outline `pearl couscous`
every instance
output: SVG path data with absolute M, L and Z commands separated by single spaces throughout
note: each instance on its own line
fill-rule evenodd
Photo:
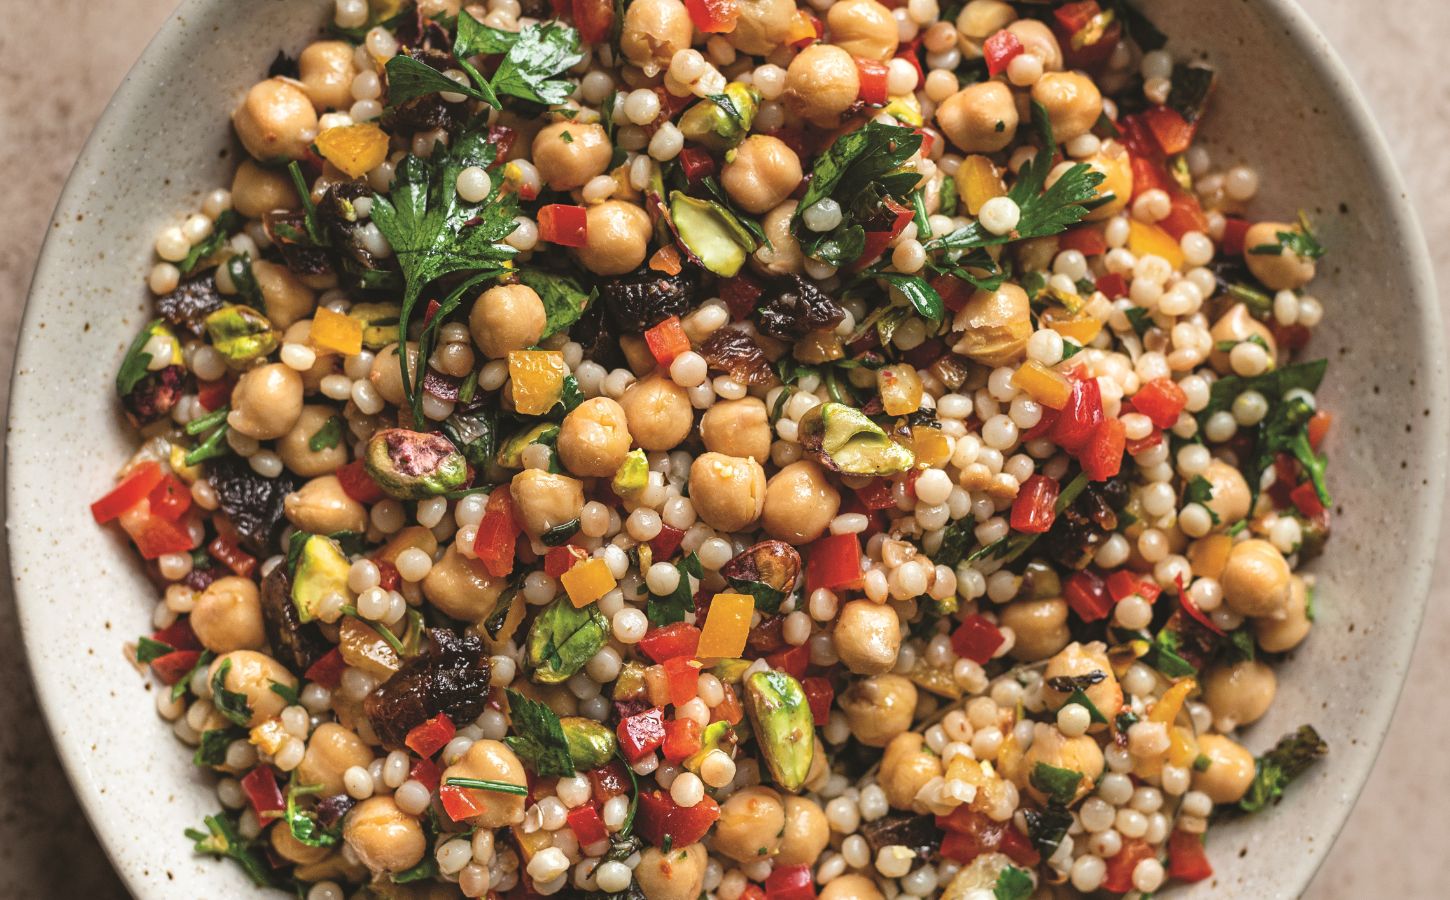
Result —
M 1237 737 L 1273 703 L 1276 659 L 1305 640 L 1314 618 L 1314 578 L 1298 571 L 1329 535 L 1320 362 L 1297 359 L 1324 309 L 1307 291 L 1323 249 L 1306 218 L 1264 220 L 1256 171 L 1195 142 L 1216 73 L 1172 58 L 1153 25 L 1127 4 L 842 0 L 340 1 L 327 35 L 275 60 L 230 115 L 243 152 L 233 180 L 158 232 L 148 284 L 158 311 L 125 353 L 116 390 L 144 443 L 92 512 L 128 533 L 159 587 L 152 632 L 129 651 L 160 680 L 156 709 L 215 782 L 221 810 L 189 834 L 199 852 L 233 858 L 254 882 L 318 900 L 366 896 L 555 896 L 679 900 L 955 900 L 1147 893 L 1212 876 L 1214 817 L 1272 804 L 1326 745 L 1308 724 L 1256 759 Z

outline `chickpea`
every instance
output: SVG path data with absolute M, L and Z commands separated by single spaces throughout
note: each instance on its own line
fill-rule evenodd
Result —
M 1036 600 L 1023 600 L 1010 603 L 1000 610 L 1000 624 L 1013 629 L 1015 640 L 1011 655 L 1020 661 L 1033 662 L 1052 656 L 1064 647 L 1070 639 L 1070 631 L 1067 625 L 1068 606 L 1062 598 Z
M 1273 544 L 1261 539 L 1249 539 L 1236 544 L 1230 552 L 1220 579 L 1226 605 L 1235 612 L 1246 617 L 1279 619 L 1284 615 L 1289 603 L 1290 570 L 1282 554 Z
M 1088 133 L 1101 116 L 1103 107 L 1101 94 L 1092 79 L 1074 72 L 1047 72 L 1031 89 L 1032 98 L 1046 108 L 1053 130 L 1055 140 L 1065 141 Z
M 352 83 L 358 72 L 354 62 L 353 47 L 345 41 L 316 41 L 304 49 L 298 57 L 299 76 L 303 89 L 318 111 L 349 108 L 353 101 L 351 89 Z
M 853 681 L 846 691 L 840 696 L 838 703 L 845 714 L 853 736 L 865 746 L 884 747 L 910 728 L 918 704 L 918 692 L 915 684 L 906 677 L 892 673 L 885 673 Z
M 618 402 L 606 397 L 597 397 L 582 402 L 564 418 L 557 438 L 557 448 L 561 460 L 568 471 L 576 475 L 586 477 L 612 477 L 623 463 L 630 450 L 632 440 L 625 411 Z
M 285 266 L 262 260 L 252 261 L 252 270 L 262 297 L 266 314 L 274 326 L 281 330 L 286 330 L 297 321 L 311 317 L 316 306 L 316 294 Z
M 762 228 L 769 242 L 756 250 L 753 256 L 753 262 L 756 268 L 765 275 L 783 275 L 803 272 L 805 257 L 793 230 L 792 223 L 797 205 L 796 200 L 788 200 L 766 213 L 762 221 Z
M 771 537 L 797 545 L 809 543 L 822 535 L 840 507 L 840 493 L 829 481 L 823 468 L 813 460 L 800 460 L 786 466 L 768 481 L 765 494 L 762 523 L 765 530 Z
M 1011 24 L 1017 17 L 1017 13 L 1010 4 L 1001 0 L 971 0 L 962 9 L 958 15 L 955 24 L 960 36 L 972 40 L 977 47 L 988 37 Z
M 853 674 L 872 675 L 888 672 L 895 664 L 901 644 L 900 619 L 895 609 L 888 605 L 858 599 L 847 602 L 841 609 L 834 630 L 835 649 L 841 661 Z
M 871 877 L 857 874 L 845 874 L 833 879 L 821 889 L 817 900 L 884 900 L 883 895 Z
M 250 728 L 280 714 L 288 702 L 271 689 L 274 684 L 295 690 L 298 686 L 297 679 L 285 666 L 264 653 L 246 649 L 227 652 L 211 662 L 207 677 L 208 683 L 214 683 L 218 672 L 224 667 L 228 669 L 222 683 L 226 690 L 245 696 L 251 715 L 246 726 Z
M 691 46 L 692 22 L 685 6 L 680 0 L 635 0 L 626 9 L 619 39 L 619 47 L 625 58 L 651 77 L 668 68 L 675 53 Z
M 936 124 L 952 142 L 964 151 L 970 153 L 992 153 L 1004 149 L 1014 140 L 1019 120 L 1019 115 L 1010 89 L 999 81 L 975 83 L 962 89 L 942 102 L 936 112 Z
M 469 327 L 472 338 L 485 355 L 492 359 L 506 358 L 511 351 L 521 350 L 539 343 L 547 322 L 547 316 L 544 304 L 535 290 L 524 284 L 494 286 L 483 292 L 476 298 L 469 314 Z
M 784 202 L 800 182 L 803 174 L 800 161 L 795 151 L 778 138 L 768 135 L 751 135 L 735 149 L 733 157 L 728 157 L 721 174 L 721 183 L 732 199 L 749 213 L 763 214 Z M 862 2 L 874 4 L 874 0 L 858 0 Z
M 332 852 L 329 847 L 315 847 L 302 843 L 293 836 L 290 827 L 283 826 L 269 829 L 269 841 L 276 854 L 290 862 L 300 864 L 311 864 L 320 862 Z
M 1238 469 L 1215 458 L 1201 475 L 1211 484 L 1212 498 L 1204 504 L 1216 517 L 1220 528 L 1228 528 L 1248 515 L 1250 508 L 1250 493 L 1246 480 Z
M 1202 771 L 1195 770 L 1192 776 L 1192 789 L 1205 793 L 1216 804 L 1234 803 L 1242 799 L 1256 775 L 1255 759 L 1249 751 L 1230 738 L 1219 734 L 1208 733 L 1198 736 L 1199 753 L 1209 758 L 1209 765 Z
M 716 852 L 742 863 L 750 863 L 773 856 L 779 851 L 786 822 L 785 810 L 779 793 L 768 787 L 755 785 L 734 794 L 721 805 L 719 819 L 715 827 L 712 848 Z
M 609 200 L 589 208 L 586 214 L 587 244 L 574 250 L 580 262 L 593 273 L 601 275 L 621 275 L 637 269 L 645 260 L 652 228 L 648 214 L 639 206 L 623 200 Z
M 1304 640 L 1310 629 L 1311 623 L 1307 616 L 1308 587 L 1300 576 L 1291 575 L 1289 600 L 1282 619 L 1263 618 L 1252 620 L 1258 645 L 1267 652 L 1284 652 L 1292 649 Z
M 963 334 L 952 350 L 987 366 L 1003 366 L 1017 361 L 1025 351 L 1027 341 L 1033 330 L 1030 314 L 1030 305 L 1025 291 L 1016 284 L 1005 282 L 996 292 L 977 290 L 956 315 L 952 329 Z
M 279 209 L 292 210 L 300 207 L 300 201 L 288 175 L 282 170 L 264 168 L 252 160 L 243 158 L 234 175 L 231 189 L 233 208 L 240 214 L 252 219 L 260 219 L 265 213 Z
M 795 0 L 738 0 L 738 13 L 734 30 L 724 35 L 737 50 L 752 55 L 765 56 L 770 54 L 785 42 L 793 26 L 796 10 Z
M 235 650 L 256 650 L 265 647 L 266 636 L 257 583 L 249 578 L 228 576 L 213 581 L 197 599 L 189 620 L 197 637 L 205 648 L 220 655 Z
M 1130 157 L 1124 145 L 1115 140 L 1109 139 L 1101 143 L 1099 151 L 1085 161 L 1092 169 L 1104 175 L 1104 179 L 1094 190 L 1098 198 L 1112 197 L 1109 201 L 1089 212 L 1084 218 L 1089 221 L 1104 221 L 1122 212 L 1127 206 L 1132 196 L 1134 183 Z
M 339 439 L 333 447 L 327 447 L 314 451 L 308 446 L 312 438 L 337 413 L 333 407 L 318 405 L 305 405 L 294 426 L 278 440 L 276 449 L 284 464 L 292 471 L 305 477 L 310 477 L 330 473 L 347 462 L 348 451 L 346 441 Z
M 926 746 L 924 736 L 917 732 L 907 731 L 898 735 L 887 745 L 879 771 L 878 781 L 884 792 L 891 807 L 906 810 L 914 809 L 916 796 L 927 783 L 943 774 L 943 766 L 940 758 Z
M 303 394 L 302 379 L 297 372 L 280 363 L 272 363 L 250 370 L 242 375 L 233 389 L 228 424 L 242 434 L 260 440 L 268 440 L 281 437 L 291 430 L 301 415 Z
M 389 403 L 398 406 L 404 406 L 407 401 L 403 388 L 400 357 L 397 344 L 390 344 L 376 354 L 369 372 L 368 378 L 383 399 Z M 406 353 L 410 372 L 416 370 L 417 358 L 417 344 L 409 341 Z
M 1053 725 L 1045 723 L 1035 723 L 1033 741 L 1022 761 L 1022 776 L 1027 777 L 1039 763 L 1076 771 L 1082 775 L 1074 800 L 1080 799 L 1092 791 L 1097 780 L 1104 770 L 1104 758 L 1102 750 L 1094 738 L 1086 734 L 1071 738 L 1067 737 Z M 1046 803 L 1046 796 L 1028 782 L 1025 787 L 1037 802 Z
M 750 457 L 763 464 L 768 460 L 773 436 L 769 420 L 769 414 L 763 401 L 755 397 L 747 397 L 737 400 L 718 400 L 704 412 L 700 425 L 701 435 L 706 449 L 731 456 Z
M 423 857 L 427 849 L 427 840 L 419 820 L 402 812 L 390 796 L 376 796 L 361 802 L 349 812 L 344 822 L 343 838 L 362 863 L 375 875 L 403 871 L 417 864 Z
M 842 48 L 824 43 L 815 43 L 802 50 L 788 65 L 782 99 L 789 110 L 819 127 L 833 129 L 840 126 L 843 116 L 856 101 L 859 91 L 859 74 L 851 54 Z
M 271 78 L 254 85 L 232 116 L 233 126 L 243 146 L 255 159 L 265 162 L 280 160 L 300 160 L 308 154 L 310 144 L 317 134 L 318 120 L 310 99 L 295 82 L 281 78 Z
M 450 543 L 439 561 L 434 564 L 422 582 L 422 589 L 429 602 L 451 617 L 466 622 L 479 622 L 490 616 L 505 585 L 504 581 L 493 578 L 480 561 L 468 558 L 459 553 L 455 544 Z
M 1277 688 L 1277 678 L 1272 668 L 1258 660 L 1243 660 L 1231 665 L 1214 667 L 1202 681 L 1203 699 L 1213 713 L 1215 726 L 1224 731 L 1251 724 L 1261 718 L 1272 704 Z
M 685 390 L 663 375 L 654 374 L 632 384 L 625 392 L 619 402 L 625 413 L 629 431 L 638 446 L 649 451 L 671 450 L 686 439 L 694 422 L 693 410 Z
M 780 849 L 775 863 L 779 866 L 814 864 L 829 842 L 829 826 L 825 815 L 819 804 L 810 799 L 794 796 L 786 796 L 784 800 L 785 810 L 785 827 Z
M 828 8 L 827 21 L 831 42 L 854 57 L 885 61 L 895 55 L 899 42 L 898 26 L 889 9 L 874 0 L 841 0 Z
M 673 848 L 667 853 L 651 846 L 643 852 L 634 873 L 640 889 L 649 900 L 696 900 L 703 892 L 709 853 L 702 844 L 698 842 L 682 848 Z
M 1062 677 L 1077 677 L 1100 671 L 1106 678 L 1085 689 L 1084 693 L 1097 709 L 1110 720 L 1117 716 L 1124 702 L 1123 692 L 1107 657 L 1104 645 L 1097 641 L 1086 645 L 1075 641 L 1064 648 L 1049 661 L 1043 676 L 1045 680 Z M 1055 711 L 1065 704 L 1071 692 L 1059 692 L 1046 685 L 1043 691 L 1043 697 L 1049 709 Z
M 1303 287 L 1315 277 L 1316 263 L 1313 257 L 1300 256 L 1286 247 L 1282 247 L 1279 233 L 1302 233 L 1300 225 L 1280 222 L 1260 222 L 1253 225 L 1247 230 L 1244 240 L 1244 260 L 1255 277 L 1272 291 L 1287 290 L 1296 290 Z M 1254 252 L 1261 247 L 1280 247 L 1279 252 Z
M 765 501 L 766 481 L 763 468 L 752 458 L 733 457 L 714 452 L 707 452 L 696 458 L 691 465 L 689 479 L 690 498 L 700 519 L 718 531 L 739 532 L 751 529 L 762 514 Z
M 1238 303 L 1228 309 L 1209 329 L 1215 348 L 1210 354 L 1209 363 L 1219 374 L 1232 374 L 1229 351 L 1216 349 L 1219 343 L 1237 343 L 1253 339 L 1263 341 L 1268 357 L 1272 361 L 1276 358 L 1277 344 L 1272 331 L 1249 312 L 1245 304 Z
M 485 739 L 475 742 L 459 761 L 445 769 L 442 776 L 444 781 L 450 778 L 464 778 L 500 781 L 526 787 L 527 779 L 522 763 L 510 748 L 500 741 Z M 521 823 L 524 817 L 525 797 L 493 791 L 469 790 L 470 797 L 481 810 L 479 814 L 467 820 L 472 825 L 487 828 L 494 828 Z
M 311 479 L 297 491 L 284 496 L 284 513 L 289 521 L 301 530 L 315 534 L 331 534 L 341 531 L 365 532 L 367 528 L 368 510 L 364 505 L 347 495 L 337 477 L 329 474 Z
M 578 519 L 584 504 L 583 486 L 581 482 L 573 478 L 536 469 L 529 469 L 518 473 L 512 479 L 510 490 L 520 524 L 533 538 L 538 538 L 551 529 Z
M 323 785 L 322 796 L 328 796 L 345 792 L 344 774 L 351 766 L 367 767 L 374 758 L 373 751 L 357 734 L 339 724 L 330 722 L 318 725 L 309 739 L 303 759 L 296 769 L 300 783 Z
M 1062 71 L 1064 62 L 1061 47 L 1049 26 L 1035 19 L 1018 19 L 1005 26 L 1022 44 L 1025 52 L 1034 55 L 1043 61 L 1044 72 Z
M 562 121 L 545 127 L 535 136 L 532 146 L 533 160 L 543 181 L 554 191 L 568 191 L 580 188 L 592 178 L 606 172 L 613 150 L 604 127 L 598 124 Z

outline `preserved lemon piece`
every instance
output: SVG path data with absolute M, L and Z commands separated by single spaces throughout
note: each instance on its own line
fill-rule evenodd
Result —
M 877 373 L 877 381 L 885 412 L 892 416 L 908 415 L 919 410 L 923 392 L 922 383 L 914 367 L 908 364 L 893 364 L 881 368 Z
M 1129 230 L 1128 249 L 1140 259 L 1145 255 L 1150 254 L 1158 256 L 1168 261 L 1174 270 L 1182 270 L 1184 265 L 1184 256 L 1179 243 L 1158 226 L 1129 219 Z
M 358 178 L 381 165 L 387 158 L 389 143 L 388 136 L 377 125 L 366 123 L 330 128 L 320 133 L 315 142 L 319 154 L 337 168 L 352 178 Z
M 567 369 L 562 353 L 558 351 L 538 351 L 523 350 L 509 352 L 508 362 L 512 396 L 517 412 L 527 415 L 543 415 L 558 402 L 561 396 Z
M 988 200 L 1006 194 L 1007 190 L 999 170 L 987 157 L 980 155 L 971 155 L 964 160 L 959 169 L 957 179 L 961 198 L 965 201 L 968 214 L 976 216 L 981 208 Z
M 1011 384 L 1026 393 L 1043 406 L 1059 410 L 1065 406 L 1071 396 L 1072 386 L 1066 377 L 1034 360 L 1029 360 L 1012 375 Z
M 339 313 L 325 307 L 318 307 L 307 338 L 316 348 L 333 351 L 348 356 L 360 354 L 363 344 L 363 322 L 345 314 Z

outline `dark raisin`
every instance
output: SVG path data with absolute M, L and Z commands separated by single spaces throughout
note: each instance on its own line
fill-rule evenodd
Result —
M 210 462 L 207 471 L 208 479 L 217 495 L 219 506 L 234 527 L 244 547 L 259 557 L 271 556 L 275 551 L 283 520 L 283 501 L 286 495 L 296 490 L 301 485 L 296 476 L 286 470 L 276 478 L 266 478 L 256 473 L 245 460 L 234 456 L 225 456 Z
M 603 303 L 617 328 L 623 333 L 640 333 L 672 316 L 682 315 L 690 309 L 695 300 L 697 280 L 694 267 L 685 267 L 680 274 L 672 276 L 643 267 L 634 272 L 602 281 L 600 287 Z
M 276 565 L 262 582 L 260 596 L 266 634 L 274 656 L 295 671 L 304 671 L 331 648 L 314 623 L 302 624 L 291 596 L 292 581 L 286 565 Z
M 198 338 L 205 333 L 204 321 L 207 315 L 223 306 L 225 302 L 217 289 L 213 271 L 184 281 L 173 291 L 159 298 L 156 302 L 158 312 L 172 325 L 185 330 Z
M 459 634 L 443 627 L 428 630 L 428 642 L 420 654 L 406 660 L 400 669 L 364 699 L 364 711 L 384 747 L 402 750 L 407 732 L 442 712 L 455 722 L 470 722 L 483 712 L 489 688 L 490 666 L 480 639 L 476 634 Z
M 810 332 L 833 328 L 844 319 L 844 309 L 807 279 L 799 275 L 792 275 L 768 284 L 765 294 L 755 310 L 756 320 L 763 333 L 784 340 L 800 339 Z
M 736 382 L 751 386 L 769 385 L 776 382 L 777 378 L 768 358 L 752 336 L 742 328 L 727 326 L 716 331 L 701 345 L 700 352 L 711 368 L 725 372 Z
M 312 244 L 307 231 L 305 214 L 299 210 L 273 210 L 264 214 L 263 223 L 268 237 L 282 256 L 285 263 L 290 270 L 299 275 L 321 275 L 331 271 L 331 266 L 326 249 Z
M 940 849 L 941 833 L 931 816 L 893 812 L 882 818 L 861 824 L 860 830 L 869 845 L 873 857 L 884 847 L 897 845 L 907 847 L 915 851 L 918 857 L 925 859 L 934 857 Z

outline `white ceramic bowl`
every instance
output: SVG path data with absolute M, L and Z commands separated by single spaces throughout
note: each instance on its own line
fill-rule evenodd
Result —
M 204 190 L 229 183 L 235 152 L 226 117 L 245 89 L 262 75 L 279 47 L 297 51 L 332 7 L 326 0 L 185 0 L 129 74 L 81 155 L 57 209 L 26 310 L 11 398 L 7 510 L 14 583 L 32 671 L 63 763 L 107 852 L 135 895 L 150 898 L 236 897 L 248 889 L 236 867 L 193 855 L 181 832 L 218 807 L 210 784 L 153 710 L 154 687 L 124 659 L 121 644 L 148 630 L 155 595 L 118 532 L 95 527 L 86 506 L 107 490 L 134 441 L 112 393 L 113 373 L 131 337 L 151 313 L 144 281 L 157 228 L 196 207 Z M 1176 55 L 1203 54 L 1223 75 L 1206 137 L 1217 158 L 1248 161 L 1264 174 L 1258 212 L 1283 217 L 1307 208 L 1331 251 L 1313 288 L 1329 312 L 1310 350 L 1333 360 L 1321 399 L 1334 413 L 1331 483 L 1339 510 L 1328 555 L 1318 562 L 1320 617 L 1309 640 L 1281 670 L 1279 700 L 1246 739 L 1256 752 L 1302 722 L 1314 723 L 1332 745 L 1331 756 L 1298 783 L 1281 807 L 1213 829 L 1208 848 L 1217 876 L 1180 896 L 1297 897 L 1337 835 L 1373 763 L 1403 679 L 1427 593 L 1445 471 L 1447 390 L 1436 300 L 1424 245 L 1399 178 L 1359 95 L 1328 45 L 1291 0 L 1203 0 L 1193 3 L 1149 3 L 1148 13 L 1172 37 Z

